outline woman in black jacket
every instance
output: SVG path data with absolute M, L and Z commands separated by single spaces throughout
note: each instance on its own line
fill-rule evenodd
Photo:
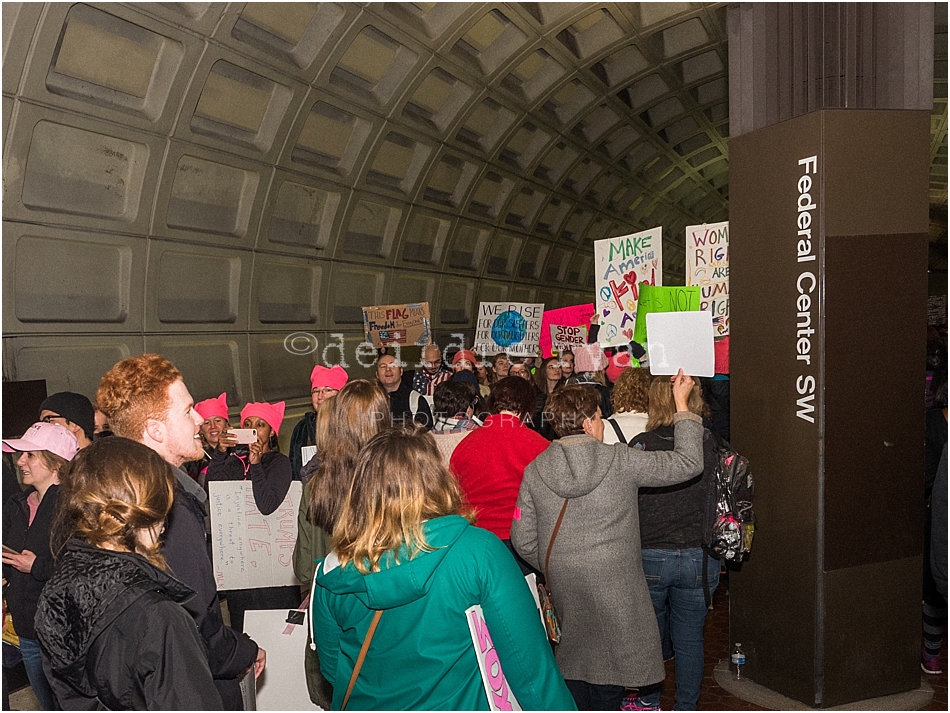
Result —
M 241 411 L 242 429 L 257 429 L 257 441 L 250 444 L 245 452 L 238 448 L 234 435 L 230 430 L 221 434 L 207 471 L 207 482 L 220 481 L 250 480 L 256 506 L 262 515 L 270 515 L 281 505 L 288 491 L 293 477 L 290 459 L 278 451 L 277 435 L 283 419 L 285 403 L 249 403 Z M 260 588 L 227 590 L 227 599 L 232 628 L 243 632 L 244 612 L 248 610 L 269 609 L 295 609 L 300 603 L 300 588 L 296 586 L 273 586 Z
M 55 710 L 55 696 L 44 672 L 40 647 L 33 625 L 40 593 L 54 570 L 50 544 L 51 526 L 57 510 L 60 475 L 65 472 L 79 445 L 70 430 L 58 424 L 39 422 L 30 427 L 21 439 L 3 441 L 3 451 L 22 451 L 18 461 L 27 490 L 14 495 L 5 505 L 3 511 L 3 543 L 6 548 L 2 555 L 5 592 L 14 627 L 19 637 L 21 651 L 29 680 L 43 710 Z
M 54 548 L 59 552 L 55 570 L 39 598 L 35 630 L 46 657 L 51 684 L 63 710 L 219 710 L 222 706 L 194 620 L 179 604 L 195 593 L 165 571 L 159 540 L 173 500 L 174 480 L 171 466 L 149 447 L 118 436 L 94 442 L 76 456 L 62 487 L 61 509 L 53 531 Z

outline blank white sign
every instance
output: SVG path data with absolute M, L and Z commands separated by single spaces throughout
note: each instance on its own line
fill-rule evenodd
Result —
M 714 334 L 711 313 L 703 311 L 651 313 L 646 316 L 649 362 L 650 371 L 655 375 L 674 375 L 681 367 L 685 375 L 698 376 L 713 376 L 715 372 Z
M 322 710 L 310 701 L 304 666 L 304 654 L 307 643 L 306 625 L 291 626 L 291 634 L 284 634 L 288 627 L 285 621 L 289 610 L 250 610 L 245 613 L 245 632 L 267 653 L 265 670 L 257 681 L 257 711 L 299 711 Z

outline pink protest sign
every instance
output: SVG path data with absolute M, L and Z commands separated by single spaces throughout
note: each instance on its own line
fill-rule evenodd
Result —
M 541 327 L 540 346 L 543 358 L 552 357 L 552 345 L 550 329 L 551 324 L 566 326 L 588 326 L 590 316 L 594 313 L 594 303 L 589 303 L 550 310 L 546 310 L 543 314 Z

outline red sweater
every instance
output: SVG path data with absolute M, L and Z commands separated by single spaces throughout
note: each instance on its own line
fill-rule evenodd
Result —
M 546 439 L 522 424 L 517 418 L 508 414 L 494 414 L 487 419 L 484 426 L 473 431 L 458 444 L 450 460 L 450 469 L 456 476 L 467 501 L 474 509 L 477 517 L 476 525 L 492 532 L 504 540 L 510 539 L 510 531 L 525 467 L 550 445 Z

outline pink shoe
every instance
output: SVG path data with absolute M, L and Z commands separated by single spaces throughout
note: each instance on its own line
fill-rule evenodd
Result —
M 659 706 L 653 706 L 647 703 L 636 693 L 629 693 L 623 700 L 621 706 L 621 710 L 626 711 L 654 711 L 661 710 Z
M 935 675 L 943 673 L 940 663 L 940 658 L 939 654 L 933 655 L 928 654 L 925 648 L 922 648 L 921 655 L 921 669 L 926 674 Z

